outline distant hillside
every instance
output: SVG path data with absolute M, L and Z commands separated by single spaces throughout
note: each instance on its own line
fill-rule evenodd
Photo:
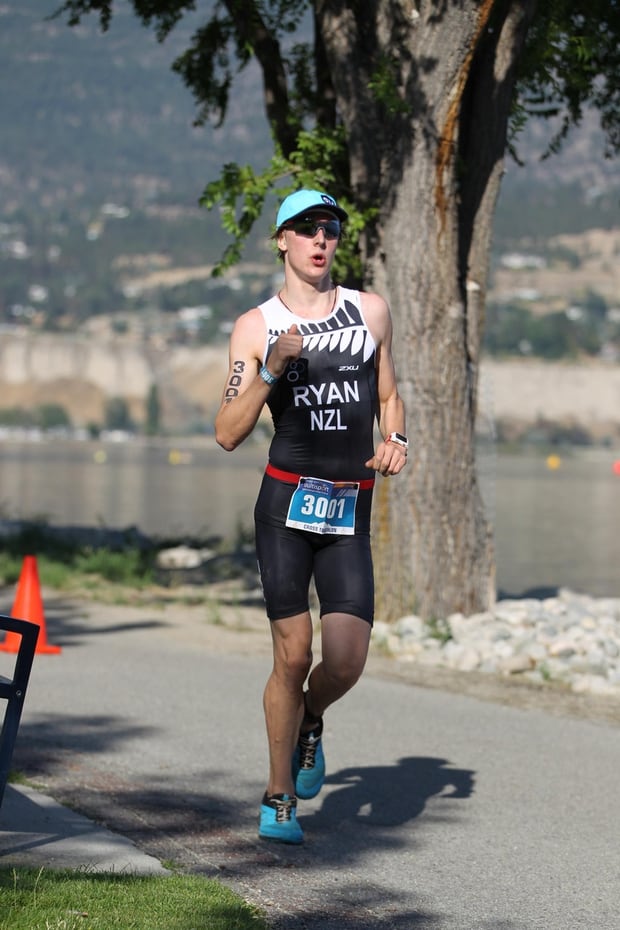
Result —
M 225 130 L 193 127 L 194 103 L 181 78 L 170 70 L 173 59 L 185 48 L 191 25 L 181 24 L 162 46 L 150 31 L 142 27 L 125 5 L 120 5 L 108 33 L 100 33 L 97 16 L 88 16 L 78 28 L 69 28 L 63 20 L 46 18 L 60 6 L 58 0 L 9 0 L 0 4 L 0 133 L 0 186 L 16 207 L 33 200 L 41 205 L 84 198 L 91 201 L 123 196 L 143 201 L 167 195 L 189 198 L 194 204 L 207 181 L 217 175 L 222 162 L 237 159 L 248 161 L 263 157 L 269 142 L 258 85 L 250 69 L 240 77 Z
M 228 118 L 223 128 L 194 127 L 194 104 L 191 94 L 171 68 L 199 20 L 182 22 L 162 46 L 134 17 L 127 4 L 117 4 L 110 31 L 101 35 L 96 16 L 86 17 L 82 25 L 70 29 L 62 19 L 49 19 L 61 0 L 0 0 L 0 324 L 70 332 L 91 317 L 106 314 L 141 314 L 155 310 L 174 316 L 181 307 L 209 305 L 212 321 L 199 336 L 208 342 L 257 295 L 249 281 L 239 289 L 218 288 L 191 270 L 217 262 L 227 242 L 216 211 L 198 209 L 198 200 L 207 182 L 217 177 L 223 164 L 230 161 L 263 165 L 270 155 L 271 145 L 264 114 L 261 77 L 254 65 L 239 75 L 232 89 Z M 604 161 L 602 139 L 593 116 L 572 138 L 561 156 L 539 161 L 552 133 L 548 124 L 531 125 L 518 145 L 524 168 L 508 160 L 495 223 L 494 250 L 497 256 L 513 250 L 545 255 L 549 237 L 619 226 L 620 160 Z M 274 270 L 268 240 L 271 216 L 266 216 L 257 226 L 243 258 Z M 150 281 L 157 272 L 162 287 L 136 292 L 133 281 L 143 273 Z
M 69 28 L 62 19 L 49 19 L 61 0 L 0 0 L 0 136 L 0 189 L 3 213 L 34 203 L 40 207 L 83 199 L 96 203 L 115 198 L 131 198 L 134 204 L 169 199 L 194 204 L 207 181 L 216 177 L 223 162 L 234 160 L 263 163 L 270 149 L 258 70 L 250 65 L 235 81 L 227 121 L 222 129 L 192 126 L 195 112 L 191 94 L 169 66 L 185 46 L 200 15 L 186 18 L 161 46 L 151 30 L 143 28 L 125 4 L 118 4 L 109 32 L 101 35 L 96 16 L 87 16 L 78 28 Z M 589 225 L 608 226 L 611 205 L 617 210 L 620 181 L 620 162 L 606 162 L 602 155 L 602 140 L 593 117 L 571 140 L 562 156 L 539 162 L 551 134 L 547 123 L 531 125 L 518 145 L 525 169 L 508 161 L 498 216 L 498 234 L 504 238 L 511 230 L 526 233 L 545 224 L 547 233 L 582 232 L 585 213 Z M 606 201 L 608 192 L 615 189 L 612 205 Z M 569 184 L 565 198 L 557 190 Z M 561 225 L 551 228 L 556 214 Z

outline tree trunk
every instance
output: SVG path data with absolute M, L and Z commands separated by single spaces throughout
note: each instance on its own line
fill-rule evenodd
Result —
M 345 9 L 337 0 L 325 0 L 316 6 L 339 105 L 348 133 L 352 183 L 357 201 L 380 203 L 377 224 L 367 230 L 364 244 L 368 286 L 388 298 L 394 318 L 394 355 L 399 384 L 406 406 L 410 449 L 408 466 L 399 478 L 378 480 L 375 503 L 374 544 L 378 618 L 389 621 L 412 611 L 428 619 L 488 609 L 496 597 L 492 532 L 485 516 L 476 471 L 475 442 L 477 378 L 492 218 L 499 186 L 514 79 L 514 67 L 536 0 L 467 0 L 455 5 L 422 0 L 376 0 Z

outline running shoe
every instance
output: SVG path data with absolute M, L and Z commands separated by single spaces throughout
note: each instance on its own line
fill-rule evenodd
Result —
M 321 791 L 325 778 L 325 761 L 322 744 L 323 723 L 321 719 L 317 726 L 308 733 L 299 735 L 298 743 L 293 756 L 293 775 L 297 797 L 305 800 L 313 798 Z
M 296 797 L 285 794 L 278 794 L 269 796 L 265 793 L 261 804 L 259 820 L 259 836 L 264 839 L 291 844 L 302 844 L 304 837 L 296 816 Z

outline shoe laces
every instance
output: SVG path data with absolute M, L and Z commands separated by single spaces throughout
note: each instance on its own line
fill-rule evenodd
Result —
M 269 798 L 267 803 L 273 808 L 274 808 L 276 813 L 275 818 L 277 823 L 289 822 L 292 818 L 292 812 L 296 807 L 296 799 L 293 797 L 281 797 L 273 796 Z
M 306 734 L 300 734 L 298 743 L 300 754 L 300 768 L 305 770 L 314 768 L 315 765 L 316 753 L 321 737 L 321 728 L 318 727 Z

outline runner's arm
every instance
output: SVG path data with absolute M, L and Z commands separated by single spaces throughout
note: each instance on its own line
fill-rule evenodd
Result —
M 403 446 L 384 441 L 393 431 L 406 435 L 406 421 L 404 404 L 398 389 L 392 353 L 392 321 L 388 306 L 378 295 L 364 294 L 365 304 L 364 310 L 367 320 L 372 320 L 372 330 L 377 346 L 377 381 L 379 405 L 378 425 L 384 440 L 378 444 L 373 458 L 366 463 L 367 467 L 372 468 L 385 476 L 398 474 L 406 464 L 406 451 Z
M 260 374 L 262 363 L 262 350 L 266 336 L 264 320 L 259 310 L 255 308 L 242 315 L 236 323 L 231 336 L 229 355 L 229 370 L 220 408 L 215 420 L 215 440 L 227 451 L 232 451 L 240 445 L 254 429 L 272 387 Z M 281 333 L 274 344 L 266 366 L 269 374 L 277 379 L 282 375 L 290 359 L 298 358 L 302 350 L 303 340 L 296 325 L 292 325 L 287 332 Z
M 265 335 L 258 310 L 250 310 L 238 319 L 231 335 L 229 351 L 229 369 L 220 407 L 215 419 L 215 435 L 217 443 L 227 451 L 232 451 L 245 440 L 255 427 L 269 394 L 270 386 L 259 375 L 261 364 L 260 347 L 264 341 Z

